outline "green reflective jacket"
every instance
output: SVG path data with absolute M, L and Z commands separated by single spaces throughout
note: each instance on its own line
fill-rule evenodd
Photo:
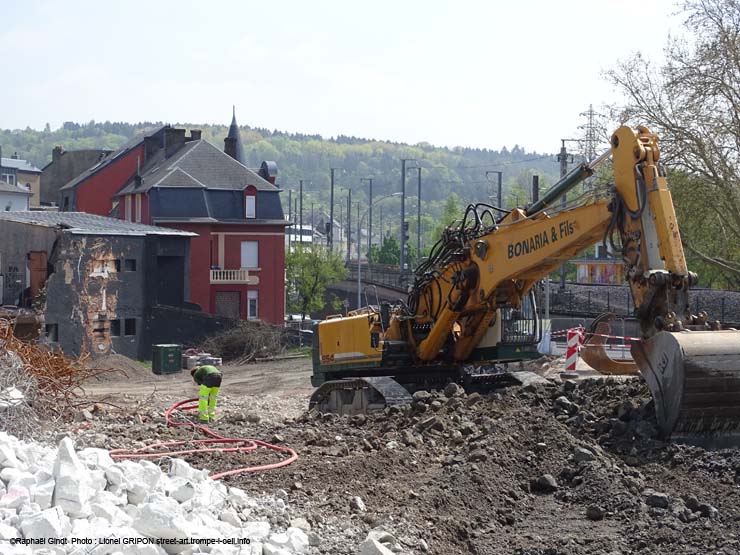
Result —
M 193 374 L 193 378 L 196 384 L 202 385 L 204 381 L 206 376 L 212 374 L 220 374 L 219 369 L 214 366 L 210 365 L 205 365 L 197 368 Z

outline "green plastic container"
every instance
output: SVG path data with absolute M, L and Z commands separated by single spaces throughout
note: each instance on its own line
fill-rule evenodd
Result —
M 182 346 L 177 344 L 160 344 L 158 345 L 153 345 L 152 369 L 154 374 L 160 375 L 177 373 L 182 371 Z

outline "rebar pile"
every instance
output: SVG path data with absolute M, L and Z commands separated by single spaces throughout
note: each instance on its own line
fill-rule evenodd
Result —
M 78 408 L 90 403 L 84 397 L 82 382 L 99 374 L 112 371 L 86 368 L 84 364 L 85 356 L 71 360 L 60 351 L 53 351 L 43 345 L 25 342 L 13 336 L 13 323 L 0 318 L 0 390 L 13 386 L 24 394 L 24 400 L 22 404 L 32 408 L 35 417 L 43 419 L 65 418 L 73 416 Z M 12 431 L 7 427 L 12 424 L 9 418 L 2 418 L 3 426 L 7 431 Z M 20 406 L 5 410 L 15 413 L 23 413 Z

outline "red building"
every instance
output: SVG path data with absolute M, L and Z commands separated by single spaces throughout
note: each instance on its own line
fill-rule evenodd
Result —
M 275 180 L 277 167 L 271 162 L 263 162 L 258 173 L 244 166 L 243 150 L 234 118 L 229 135 L 225 140 L 225 152 L 199 137 L 201 132 L 193 129 L 188 137 L 185 130 L 166 126 L 114 153 L 63 188 L 62 208 L 107 215 L 112 211 L 122 219 L 194 232 L 198 236 L 191 239 L 189 280 L 190 300 L 206 312 L 245 319 L 259 319 L 276 324 L 283 323 L 285 310 L 284 273 L 285 257 L 284 236 L 286 224 Z

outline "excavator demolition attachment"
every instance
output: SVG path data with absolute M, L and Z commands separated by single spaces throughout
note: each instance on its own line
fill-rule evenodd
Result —
M 610 323 L 616 316 L 612 313 L 605 313 L 594 319 L 589 329 L 588 336 L 584 342 L 581 357 L 585 363 L 595 370 L 602 374 L 611 375 L 634 375 L 638 374 L 638 368 L 636 363 L 632 360 L 616 360 L 611 358 L 606 349 L 607 345 L 606 336 L 611 335 L 611 328 Z
M 664 438 L 714 448 L 721 448 L 740 445 L 740 331 L 726 330 L 722 331 L 702 331 L 660 332 L 649 339 L 634 343 L 631 350 L 633 357 L 653 396 L 659 428 Z

